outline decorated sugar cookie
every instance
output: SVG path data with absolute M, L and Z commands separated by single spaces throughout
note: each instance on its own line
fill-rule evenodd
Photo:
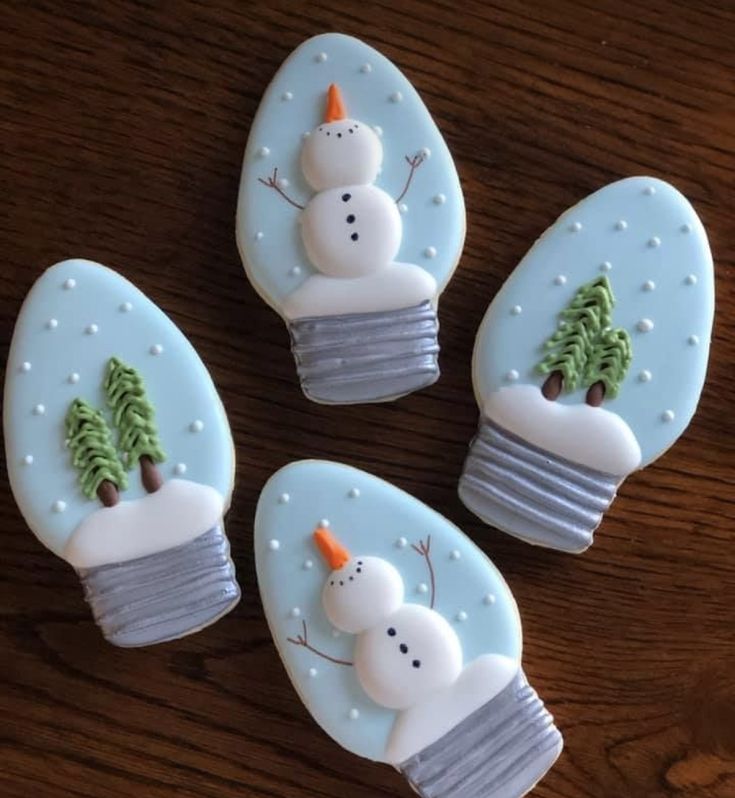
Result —
M 608 185 L 564 213 L 533 246 L 492 302 L 478 332 L 473 361 L 474 384 L 481 413 L 479 430 L 466 461 L 458 492 L 467 507 L 488 523 L 532 543 L 573 552 L 585 550 L 624 477 L 654 461 L 680 437 L 695 412 L 706 371 L 714 305 L 713 265 L 705 230 L 690 203 L 672 186 L 655 178 L 633 177 Z
M 39 539 L 76 569 L 96 620 L 107 640 L 118 646 L 139 646 L 184 636 L 214 622 L 236 604 L 240 595 L 222 519 L 230 502 L 234 473 L 233 445 L 226 416 L 211 379 L 192 346 L 166 316 L 134 286 L 111 269 L 83 260 L 68 260 L 51 267 L 34 284 L 19 314 L 8 359 L 4 401 L 5 441 L 10 482 L 20 510 Z
M 437 302 L 458 261 L 464 241 L 465 221 L 463 198 L 456 170 L 445 142 L 416 91 L 392 63 L 366 44 L 342 34 L 325 34 L 306 41 L 285 61 L 266 91 L 251 129 L 245 154 L 238 202 L 237 239 L 247 274 L 259 293 L 286 321 L 303 390 L 308 397 L 323 404 L 387 401 L 429 385 L 439 377 Z
M 485 555 L 452 524 L 419 501 L 378 478 L 343 464 L 304 460 L 281 469 L 267 483 L 258 502 L 255 526 L 256 568 L 262 598 L 272 635 L 294 686 L 314 718 L 339 744 L 358 755 L 396 766 L 420 796 L 435 798 L 520 798 L 548 771 L 562 749 L 562 740 L 550 714 L 527 681 L 521 665 L 521 631 L 517 608 L 506 582 Z

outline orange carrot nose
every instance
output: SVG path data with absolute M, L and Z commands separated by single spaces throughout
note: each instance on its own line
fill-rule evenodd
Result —
M 326 527 L 318 527 L 313 534 L 314 540 L 320 552 L 333 571 L 341 568 L 350 560 L 350 553 L 335 537 Z
M 328 89 L 325 116 L 325 122 L 328 123 L 345 119 L 347 118 L 346 110 L 339 87 L 335 84 L 330 84 Z

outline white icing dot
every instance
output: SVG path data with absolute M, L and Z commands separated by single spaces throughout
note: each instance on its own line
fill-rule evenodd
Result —
M 658 248 L 661 244 L 661 239 L 657 236 L 653 236 L 648 240 L 647 244 L 649 248 Z
M 647 196 L 653 196 L 656 192 L 656 190 L 654 186 L 649 185 L 645 187 L 643 193 Z
M 325 518 L 323 518 L 319 520 L 318 526 L 322 528 L 328 528 L 330 527 L 330 523 L 329 519 Z
M 46 327 L 49 329 L 54 329 L 58 327 L 58 320 L 54 318 L 50 318 L 46 323 Z
M 351 720 L 355 720 L 359 719 L 360 715 L 359 710 L 355 708 L 351 708 L 349 712 L 349 717 Z
M 184 475 L 187 471 L 187 465 L 181 462 L 174 465 L 174 473 L 177 475 Z
M 642 285 L 642 289 L 649 292 L 655 290 L 656 285 L 654 281 L 650 280 L 646 280 Z
M 451 560 L 456 561 L 460 559 L 461 557 L 461 553 L 457 550 L 455 549 L 450 552 L 450 556 L 449 554 Z
M 639 373 L 638 378 L 639 381 L 645 383 L 650 382 L 652 378 L 652 374 L 650 370 L 644 369 Z
M 521 314 L 522 312 L 522 307 L 519 305 L 514 305 L 511 309 L 511 315 L 515 315 L 516 316 Z
M 686 234 L 690 232 L 691 232 L 691 225 L 685 223 L 685 224 L 681 225 L 680 230 L 681 232 Z
M 266 146 L 262 146 L 258 149 L 257 153 L 258 157 L 263 158 L 267 157 L 270 153 L 270 148 Z
M 89 335 L 93 335 L 97 333 L 99 329 L 98 325 L 93 323 L 92 323 L 85 328 L 85 333 Z
M 496 599 L 495 595 L 491 593 L 487 593 L 484 597 L 483 599 L 483 603 L 488 606 L 495 604 L 496 600 Z
M 293 93 L 289 91 L 287 91 L 282 94 L 282 100 L 285 101 L 289 101 L 293 99 Z
M 576 221 L 569 225 L 569 228 L 570 232 L 578 232 L 582 230 L 582 224 L 578 221 Z
M 78 383 L 80 379 L 80 375 L 78 373 L 74 372 L 68 376 L 68 381 L 70 384 L 74 384 Z
M 278 500 L 278 504 L 287 504 L 290 500 L 290 496 L 291 495 L 286 492 L 279 494 Z
M 269 542 L 268 546 L 271 551 L 278 551 L 280 548 L 280 541 L 276 539 L 271 539 Z
M 675 415 L 673 410 L 667 409 L 661 415 L 661 419 L 665 422 L 670 422 L 674 420 Z
M 287 188 L 290 184 L 287 178 L 278 178 L 277 183 L 278 187 L 283 189 Z
M 693 285 L 697 284 L 698 279 L 696 275 L 694 274 L 689 274 L 685 279 L 685 284 L 689 285 Z
M 419 154 L 425 159 L 429 159 L 431 156 L 431 151 L 428 147 L 424 147 L 419 150 Z
M 190 427 L 190 431 L 194 433 L 198 433 L 202 431 L 204 427 L 203 422 L 198 419 L 191 422 Z
M 327 61 L 328 57 L 326 53 L 324 52 L 320 52 L 315 56 L 315 60 L 319 63 L 323 63 Z
M 688 340 L 688 344 L 691 346 L 695 346 L 699 344 L 699 337 L 696 335 L 690 335 L 687 340 Z
M 318 674 L 318 672 L 316 668 L 312 667 L 308 669 L 308 674 L 310 678 L 315 678 Z
M 615 229 L 619 231 L 623 231 L 627 229 L 628 225 L 627 221 L 622 219 L 621 219 L 617 221 L 615 225 Z
M 313 567 L 313 561 L 310 559 L 308 559 L 304 561 L 303 565 L 303 569 L 306 570 L 311 570 Z
M 456 620 L 459 622 L 463 622 L 467 620 L 468 616 L 466 612 L 464 611 L 459 611 L 456 616 Z
M 446 200 L 446 195 L 442 193 L 438 193 L 432 198 L 433 204 L 440 205 L 445 204 Z
M 599 270 L 603 272 L 608 272 L 612 269 L 612 265 L 610 261 L 606 261 L 602 263 L 601 263 L 599 267 Z
M 63 286 L 64 290 L 69 290 L 73 289 L 76 285 L 76 281 L 72 278 L 69 278 L 64 281 Z
M 372 72 L 372 65 L 369 63 L 364 63 L 360 68 L 360 72 L 364 74 L 367 74 Z
M 654 328 L 654 324 L 652 320 L 647 318 L 643 318 L 637 323 L 636 327 L 640 332 L 645 333 L 650 332 Z
M 408 210 L 408 207 L 406 203 L 401 203 L 398 205 L 398 209 L 401 214 L 405 214 Z
M 354 487 L 350 489 L 348 493 L 348 497 L 352 498 L 356 498 L 360 497 L 360 491 L 358 488 Z
M 255 234 L 255 240 L 258 241 L 262 240 L 264 236 L 264 233 L 261 231 L 257 231 Z
M 25 362 L 22 362 L 20 367 L 20 371 L 26 373 L 31 371 L 32 367 L 31 363 L 27 361 L 23 361 Z
M 516 369 L 512 369 L 505 374 L 505 379 L 510 382 L 515 381 L 519 379 L 519 373 Z
M 403 537 L 399 537 L 396 542 L 396 546 L 401 549 L 405 548 L 408 544 L 407 538 Z
M 290 611 L 290 617 L 295 618 L 297 618 L 301 616 L 301 609 L 298 607 L 293 607 Z
M 44 415 L 45 413 L 45 407 L 44 405 L 39 403 L 39 404 L 35 405 L 33 409 L 33 413 L 36 415 Z
M 301 273 L 301 267 L 297 266 L 293 266 L 289 271 L 289 275 L 292 276 L 299 276 Z
M 119 306 L 119 310 L 122 312 L 126 313 L 131 311 L 133 306 L 131 305 L 133 304 L 128 301 L 123 303 Z
M 25 455 L 22 459 L 22 463 L 27 466 L 32 465 L 34 461 L 34 459 L 32 455 L 28 454 L 29 455 Z
M 557 275 L 554 279 L 554 284 L 561 286 L 561 285 L 565 285 L 567 281 L 567 279 L 565 275 L 559 274 L 561 275 Z
M 382 137 L 383 133 L 383 130 L 381 126 L 375 125 L 377 126 L 373 126 L 373 131 L 375 132 L 378 137 Z
M 155 344 L 151 346 L 149 350 L 151 355 L 157 356 L 163 353 L 163 346 L 159 344 Z
M 65 512 L 67 505 L 63 500 L 58 500 L 53 503 L 52 508 L 54 512 L 58 513 Z
M 422 594 L 426 594 L 428 592 L 428 588 L 427 584 L 422 582 L 423 583 L 419 583 L 416 589 L 418 593 Z
M 402 93 L 398 91 L 392 93 L 389 97 L 390 101 L 393 103 L 398 103 L 402 101 L 403 97 Z
M 432 246 L 430 246 L 425 249 L 423 254 L 427 258 L 433 258 L 436 256 L 437 252 L 436 248 Z

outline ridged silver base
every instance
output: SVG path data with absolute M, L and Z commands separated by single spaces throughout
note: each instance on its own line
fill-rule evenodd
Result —
M 426 301 L 414 307 L 392 311 L 297 319 L 289 323 L 292 349 L 305 396 L 315 401 L 329 404 L 375 402 L 393 399 L 433 384 L 439 377 L 438 354 L 438 318 L 430 303 Z
M 422 798 L 519 798 L 532 789 L 551 767 L 562 750 L 563 741 L 551 715 L 527 681 L 524 673 L 520 668 L 512 682 L 494 698 L 437 741 L 401 765 L 400 769 L 411 785 Z
M 121 647 L 135 647 L 163 642 L 190 634 L 214 622 L 236 605 L 240 597 L 240 589 L 236 579 L 228 540 L 220 524 L 186 544 L 122 563 L 109 564 L 77 571 L 96 621 L 108 642 Z
M 502 428 L 487 418 L 482 418 L 477 434 L 471 445 L 459 484 L 459 495 L 466 507 L 489 524 L 534 544 L 574 553 L 584 551 L 592 542 L 594 532 L 615 496 L 622 478 L 573 463 L 535 446 Z

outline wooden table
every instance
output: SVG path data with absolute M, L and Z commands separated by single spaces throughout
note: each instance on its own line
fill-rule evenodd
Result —
M 73 571 L 41 546 L 27 530 L 7 489 L 2 493 L 2 740 L 0 792 L 4 796 L 228 796 L 369 798 L 411 794 L 399 774 L 341 751 L 318 729 L 294 694 L 269 636 L 255 584 L 251 529 L 256 499 L 266 478 L 285 462 L 307 456 L 341 459 L 395 482 L 455 521 L 487 551 L 507 578 L 519 602 L 525 629 L 525 669 L 566 735 L 566 752 L 534 794 L 542 798 L 732 798 L 735 794 L 735 422 L 735 335 L 735 194 L 735 8 L 731 2 L 583 0 L 465 2 L 215 2 L 6 2 L 1 8 L 2 196 L 2 329 L 5 351 L 22 298 L 42 268 L 68 256 L 84 256 L 119 268 L 166 311 L 191 339 L 214 375 L 229 414 L 237 447 L 238 480 L 228 524 L 245 599 L 215 626 L 182 641 L 142 650 L 116 650 L 104 642 L 92 622 Z M 588 554 L 574 557 L 531 548 L 481 524 L 458 503 L 455 486 L 477 418 L 468 368 L 474 335 L 487 304 L 537 235 L 566 207 L 608 181 L 641 172 L 668 178 L 690 197 L 708 229 L 717 266 L 718 312 L 708 381 L 697 416 L 682 440 L 653 466 L 627 480 Z M 333 29 L 360 36 L 396 62 L 421 91 L 456 157 L 468 205 L 468 238 L 463 260 L 441 303 L 443 378 L 431 389 L 386 406 L 321 408 L 301 398 L 283 324 L 244 279 L 234 240 L 234 215 L 242 151 L 261 93 L 285 56 L 309 35 Z

